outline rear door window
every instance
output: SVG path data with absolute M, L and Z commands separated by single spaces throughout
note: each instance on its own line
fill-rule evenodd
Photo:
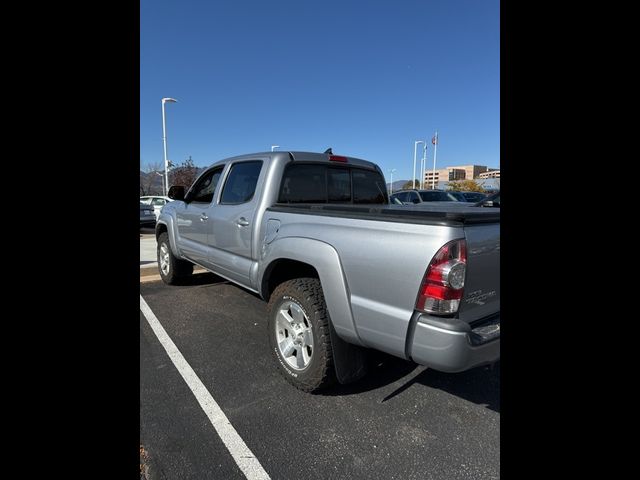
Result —
M 448 196 L 446 192 L 438 191 L 427 191 L 423 192 L 419 192 L 421 197 L 424 202 L 435 201 L 456 201 L 455 197 Z
M 408 192 L 402 192 L 397 194 L 396 193 L 397 198 L 402 202 L 404 203 L 408 201 Z
M 249 202 L 253 198 L 256 188 L 257 182 L 262 166 L 262 161 L 250 161 L 237 163 L 232 165 L 223 189 L 220 204 L 240 204 Z
M 450 198 L 450 200 L 455 201 L 460 201 L 464 202 L 467 201 L 464 195 L 465 194 L 463 194 L 459 192 L 446 192 L 447 194 Z

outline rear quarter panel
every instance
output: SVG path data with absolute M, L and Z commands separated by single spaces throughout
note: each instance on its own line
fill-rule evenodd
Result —
M 303 238 L 321 241 L 331 246 L 337 254 L 351 309 L 351 314 L 360 344 L 406 358 L 405 351 L 406 337 L 421 281 L 430 260 L 441 246 L 452 239 L 464 237 L 462 228 L 446 226 L 397 223 L 266 211 L 260 238 L 265 238 L 267 222 L 271 219 L 280 220 L 280 227 L 272 245 L 285 238 Z M 267 246 L 263 253 L 264 260 L 273 261 L 272 246 Z M 330 315 L 333 319 L 332 305 L 327 301 Z

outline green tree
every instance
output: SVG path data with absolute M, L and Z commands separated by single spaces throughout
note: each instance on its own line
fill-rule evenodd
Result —
M 476 180 L 466 179 L 468 180 L 453 181 L 449 182 L 447 186 L 447 190 L 452 191 L 482 192 L 486 191 Z

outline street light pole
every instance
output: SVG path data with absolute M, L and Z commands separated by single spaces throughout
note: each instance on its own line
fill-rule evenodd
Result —
M 271 147 L 271 151 L 273 152 L 275 148 L 279 148 L 279 145 L 272 145 Z
M 166 97 L 168 98 L 162 98 L 162 110 L 163 132 L 163 137 L 164 159 L 165 181 L 164 195 L 167 196 L 168 182 L 168 164 L 167 151 L 166 130 L 165 107 L 166 102 L 176 103 L 177 101 L 176 99 Z
M 418 143 L 426 143 L 423 141 L 415 141 L 414 144 L 414 152 L 413 171 L 413 176 L 412 181 L 413 189 L 415 189 L 415 185 L 416 167 L 417 147 Z
M 426 140 L 423 146 L 423 155 L 421 160 L 420 179 L 421 189 L 424 189 L 424 173 L 426 169 L 426 155 L 427 145 Z
M 164 180 L 164 175 L 161 173 L 157 171 L 154 172 L 161 177 L 162 192 L 163 191 L 164 193 L 165 191 L 164 196 L 166 196 Z
M 432 142 L 434 145 L 434 159 L 432 179 L 432 189 L 436 190 L 435 189 L 435 180 L 436 160 L 437 150 L 438 138 L 438 134 L 436 129 L 435 135 L 432 140 Z
M 391 169 L 389 170 L 390 174 L 390 192 L 388 193 L 392 194 L 393 192 L 393 173 L 398 169 Z

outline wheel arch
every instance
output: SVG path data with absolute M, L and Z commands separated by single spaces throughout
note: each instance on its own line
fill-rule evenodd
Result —
M 170 247 L 174 256 L 179 258 L 183 258 L 181 253 L 177 246 L 176 233 L 172 222 L 167 222 L 164 220 L 160 220 L 156 223 L 155 232 L 156 241 L 158 240 L 161 234 L 166 232 L 168 234 Z
M 268 300 L 275 287 L 282 282 L 295 278 L 310 277 L 319 279 L 322 287 L 332 324 L 338 336 L 351 343 L 358 345 L 363 345 L 358 335 L 351 309 L 348 286 L 337 251 L 327 243 L 312 239 L 296 237 L 288 237 L 275 240 L 264 248 L 261 271 L 258 272 L 260 292 L 264 299 Z

